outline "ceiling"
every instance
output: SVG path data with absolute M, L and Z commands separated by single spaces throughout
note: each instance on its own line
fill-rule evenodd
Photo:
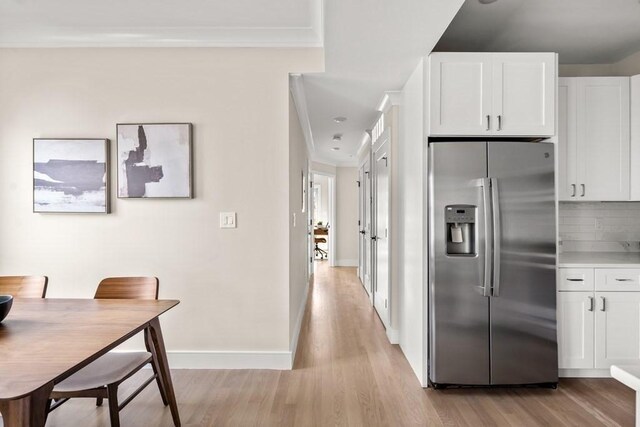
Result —
M 467 0 L 436 47 L 438 51 L 547 51 L 558 52 L 560 62 L 566 64 L 585 64 L 614 63 L 640 50 L 640 1 L 633 0 L 501 0 L 485 5 L 476 0 Z
M 0 47 L 123 46 L 323 46 L 321 0 L 140 0 L 110 0 L 106 1 L 84 0 L 1 0 L 0 5 Z
M 378 114 L 376 108 L 385 91 L 400 90 L 418 63 L 420 58 L 429 53 L 455 15 L 464 0 L 324 0 L 325 39 L 325 72 L 320 74 L 304 74 L 303 78 L 310 123 L 316 152 L 315 160 L 338 165 L 357 165 L 356 155 L 365 135 L 365 129 L 371 128 Z M 346 116 L 348 120 L 340 124 L 332 121 L 335 116 Z M 331 138 L 338 133 L 343 134 L 341 143 L 335 143 Z M 332 151 L 331 147 L 340 147 L 340 151 Z

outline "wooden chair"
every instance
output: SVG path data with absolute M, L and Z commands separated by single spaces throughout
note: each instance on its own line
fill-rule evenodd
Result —
M 45 298 L 48 284 L 48 276 L 0 276 L 0 294 L 7 295 L 11 295 L 17 298 Z
M 144 329 L 144 336 L 147 352 L 127 352 L 123 353 L 109 352 L 63 381 L 55 385 L 49 401 L 49 413 L 66 402 L 69 398 L 82 397 L 96 398 L 96 405 L 101 406 L 104 398 L 108 399 L 111 427 L 119 427 L 119 412 L 148 385 L 155 380 L 158 386 L 163 403 L 166 407 L 168 403 L 162 378 L 158 375 L 158 360 L 152 345 L 150 330 Z M 120 277 L 104 279 L 99 283 L 94 299 L 158 299 L 158 279 L 154 277 Z M 154 374 L 149 378 L 127 398 L 118 403 L 118 386 L 150 362 Z

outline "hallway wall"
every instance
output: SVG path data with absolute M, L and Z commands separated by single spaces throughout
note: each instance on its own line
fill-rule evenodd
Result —
M 336 212 L 337 216 L 336 221 L 336 265 L 357 267 L 358 263 L 358 191 L 357 183 L 358 179 L 358 167 L 336 167 Z
M 100 279 L 107 276 L 152 275 L 160 278 L 160 297 L 180 299 L 182 304 L 161 317 L 173 367 L 272 367 L 290 368 L 289 210 L 289 72 L 322 71 L 323 49 L 215 48 L 79 49 L 0 49 L 0 274 L 44 274 L 49 276 L 49 297 L 91 298 Z M 90 137 L 111 139 L 111 214 L 32 214 L 32 141 L 34 137 Z M 189 122 L 193 123 L 194 200 L 116 199 L 116 123 Z M 219 229 L 219 212 L 237 211 L 237 229 Z M 299 169 L 292 179 L 299 180 Z
M 290 350 L 292 354 L 292 364 L 296 348 L 306 302 L 309 282 L 308 220 L 311 207 L 309 201 L 309 155 L 293 97 L 290 94 L 289 99 L 289 234 L 289 328 Z M 303 197 L 306 198 L 304 213 L 302 209 Z M 303 193 L 303 175 L 306 189 Z

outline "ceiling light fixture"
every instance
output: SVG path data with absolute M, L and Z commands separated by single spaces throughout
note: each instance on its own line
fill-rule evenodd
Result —
M 332 147 L 331 150 L 335 151 L 339 151 L 340 149 L 340 147 Z
M 333 121 L 337 123 L 342 123 L 346 121 L 347 119 L 346 117 L 342 116 L 338 116 L 333 118 Z
M 342 139 L 342 134 L 334 134 L 332 138 L 333 141 L 336 142 L 340 142 Z
M 482 4 L 490 4 L 495 2 L 498 0 L 480 0 L 478 1 Z

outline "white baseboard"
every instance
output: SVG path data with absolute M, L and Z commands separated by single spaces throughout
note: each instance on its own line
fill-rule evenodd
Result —
M 388 327 L 386 330 L 386 334 L 391 344 L 399 344 L 399 330 Z
M 292 369 L 294 361 L 298 343 L 299 337 L 301 331 L 302 323 L 304 317 L 308 296 L 309 289 L 313 279 L 313 274 L 307 283 L 304 291 L 304 295 L 302 299 L 302 303 L 298 310 L 296 322 L 294 329 L 294 333 L 290 343 L 291 365 L 288 369 Z
M 562 378 L 611 378 L 610 369 L 559 369 L 559 377 Z
M 292 353 L 289 351 L 269 351 L 265 352 L 253 351 L 171 351 L 167 352 L 170 369 L 259 369 L 290 370 L 292 366 Z
M 341 267 L 358 267 L 358 260 L 356 259 L 345 259 L 341 260 L 337 260 L 335 263 L 336 266 Z

